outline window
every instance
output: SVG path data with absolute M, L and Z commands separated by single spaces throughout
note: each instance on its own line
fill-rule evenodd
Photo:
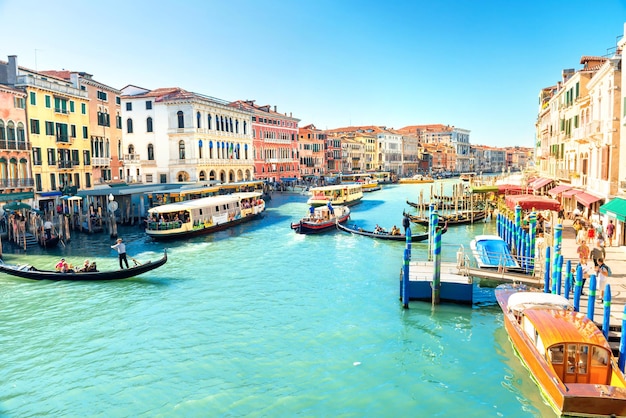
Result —
M 149 183 L 153 183 L 153 175 L 151 174 L 146 174 L 146 182 Z
M 86 108 L 86 103 L 81 103 L 81 114 L 83 114 L 83 115 L 87 113 Z
M 148 160 L 153 161 L 154 159 L 154 148 L 153 144 L 149 144 L 147 149 L 148 159 Z
M 183 140 L 180 140 L 179 143 L 179 159 L 185 159 L 185 145 Z
M 108 113 L 104 112 L 97 112 L 97 122 L 99 126 L 110 126 L 110 118 Z
M 76 136 L 76 126 L 72 124 L 71 126 L 70 124 L 70 137 L 75 138 Z
M 178 111 L 177 113 L 178 127 L 180 129 L 184 128 L 184 115 L 182 111 Z
M 153 132 L 153 125 L 152 118 L 150 117 L 148 117 L 146 121 L 146 126 L 147 132 Z
M 56 177 L 54 173 L 50 173 L 50 180 L 51 190 L 56 190 Z
M 35 183 L 36 191 L 42 191 L 42 183 L 41 174 L 35 174 Z
M 70 112 L 73 113 L 75 112 L 75 102 L 73 101 L 69 101 L 70 108 Z
M 201 127 L 201 116 L 200 112 L 197 112 L 197 128 L 200 129 Z
M 90 186 L 91 188 L 91 174 L 89 173 L 85 173 L 85 187 L 89 188 Z
M 97 96 L 98 100 L 107 101 L 107 93 L 102 91 L 97 90 Z
M 57 165 L 56 164 L 56 153 L 54 148 L 48 148 L 47 151 L 47 162 L 49 166 Z
M 30 92 L 29 97 L 30 95 L 30 104 L 34 106 L 36 106 L 36 92 Z
M 30 130 L 31 134 L 40 134 L 40 131 L 39 120 L 31 119 L 30 122 Z
M 117 115 L 116 118 L 116 128 L 118 129 L 122 129 L 122 119 L 120 115 Z
M 51 108 L 51 96 L 47 95 L 45 95 L 45 107 L 47 108 Z
M 127 119 L 127 133 L 133 133 L 133 126 L 132 119 L 128 118 L 130 119 Z
M 54 123 L 49 121 L 46 121 L 45 124 L 46 131 L 46 135 L 54 135 Z
M 37 147 L 33 147 L 32 150 L 32 159 L 33 165 L 42 165 L 41 150 L 41 148 Z
M 0 122 L 0 141 L 5 141 L 6 139 L 6 133 L 4 123 L 1 119 Z
M 167 183 L 167 175 L 165 174 L 161 174 L 159 175 L 160 181 L 160 183 Z
M 126 105 L 126 110 L 128 111 L 132 111 L 132 102 L 127 102 Z
M 87 126 L 84 126 L 82 127 L 83 139 L 88 139 L 88 128 Z
M 69 113 L 68 112 L 67 106 L 68 102 L 67 99 L 59 97 L 55 97 L 54 99 L 55 107 L 55 112 L 65 114 Z
M 116 98 L 116 104 L 119 105 L 121 104 L 121 99 L 118 95 Z
M 208 118 L 208 123 L 207 127 L 209 130 L 212 129 L 211 124 L 211 116 L 209 113 Z
M 24 109 L 25 107 L 25 98 L 23 97 L 15 97 L 14 104 L 15 107 L 18 108 Z
M 83 150 L 83 157 L 84 165 L 91 165 L 90 157 L 90 153 L 89 150 Z
M 68 124 L 56 123 L 56 141 L 59 142 L 69 142 L 68 131 Z
M 152 101 L 149 100 L 145 102 L 146 110 L 151 110 L 152 108 Z

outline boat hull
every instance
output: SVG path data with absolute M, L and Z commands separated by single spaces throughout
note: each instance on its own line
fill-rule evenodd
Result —
M 377 233 L 370 231 L 364 230 L 355 226 L 351 227 L 344 225 L 338 224 L 337 227 L 339 230 L 356 235 L 365 236 L 374 239 L 393 241 L 397 241 L 406 242 L 406 237 L 404 234 L 400 235 L 394 235 L 387 233 Z M 424 234 L 417 234 L 411 235 L 411 242 L 418 242 L 428 240 L 430 234 L 426 233 Z
M 313 234 L 336 229 L 337 225 L 348 221 L 351 211 L 346 205 L 334 207 L 334 216 L 329 216 L 327 207 L 322 208 L 318 208 L 314 211 L 318 216 L 315 218 L 309 217 L 301 219 L 300 222 L 294 223 L 290 226 L 296 233 L 303 234 Z
M 160 267 L 167 262 L 167 254 L 165 251 L 163 257 L 156 261 L 149 261 L 145 263 L 136 265 L 127 269 L 123 269 L 114 271 L 92 272 L 75 272 L 63 273 L 54 271 L 40 270 L 32 268 L 21 269 L 19 266 L 11 266 L 0 264 L 0 272 L 13 276 L 32 280 L 77 281 L 101 281 L 125 279 L 137 276 Z

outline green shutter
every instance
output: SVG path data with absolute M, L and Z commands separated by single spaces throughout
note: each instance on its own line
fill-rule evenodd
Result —
M 74 113 L 75 110 L 75 106 L 74 101 L 70 101 L 70 112 Z
M 46 108 L 50 108 L 51 106 L 51 97 L 47 95 L 45 97 L 45 104 Z

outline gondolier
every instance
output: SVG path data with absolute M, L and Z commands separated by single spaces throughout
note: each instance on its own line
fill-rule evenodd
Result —
M 125 263 L 127 270 L 129 267 L 128 260 L 127 260 L 125 244 L 124 244 L 122 239 L 118 237 L 116 244 L 110 247 L 112 248 L 116 250 L 117 250 L 119 259 L 120 269 L 123 269 L 123 263 Z

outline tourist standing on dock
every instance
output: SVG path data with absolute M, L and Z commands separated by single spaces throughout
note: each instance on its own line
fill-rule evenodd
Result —
M 129 267 L 129 265 L 127 260 L 125 244 L 124 244 L 122 239 L 118 237 L 116 244 L 110 247 L 112 248 L 116 250 L 117 250 L 119 259 L 120 269 L 123 269 L 123 263 L 125 263 L 127 270 Z
M 577 252 L 579 256 L 580 263 L 581 265 L 585 265 L 586 264 L 589 257 L 589 254 L 590 250 L 586 243 L 583 241 L 579 246 L 577 249 Z

